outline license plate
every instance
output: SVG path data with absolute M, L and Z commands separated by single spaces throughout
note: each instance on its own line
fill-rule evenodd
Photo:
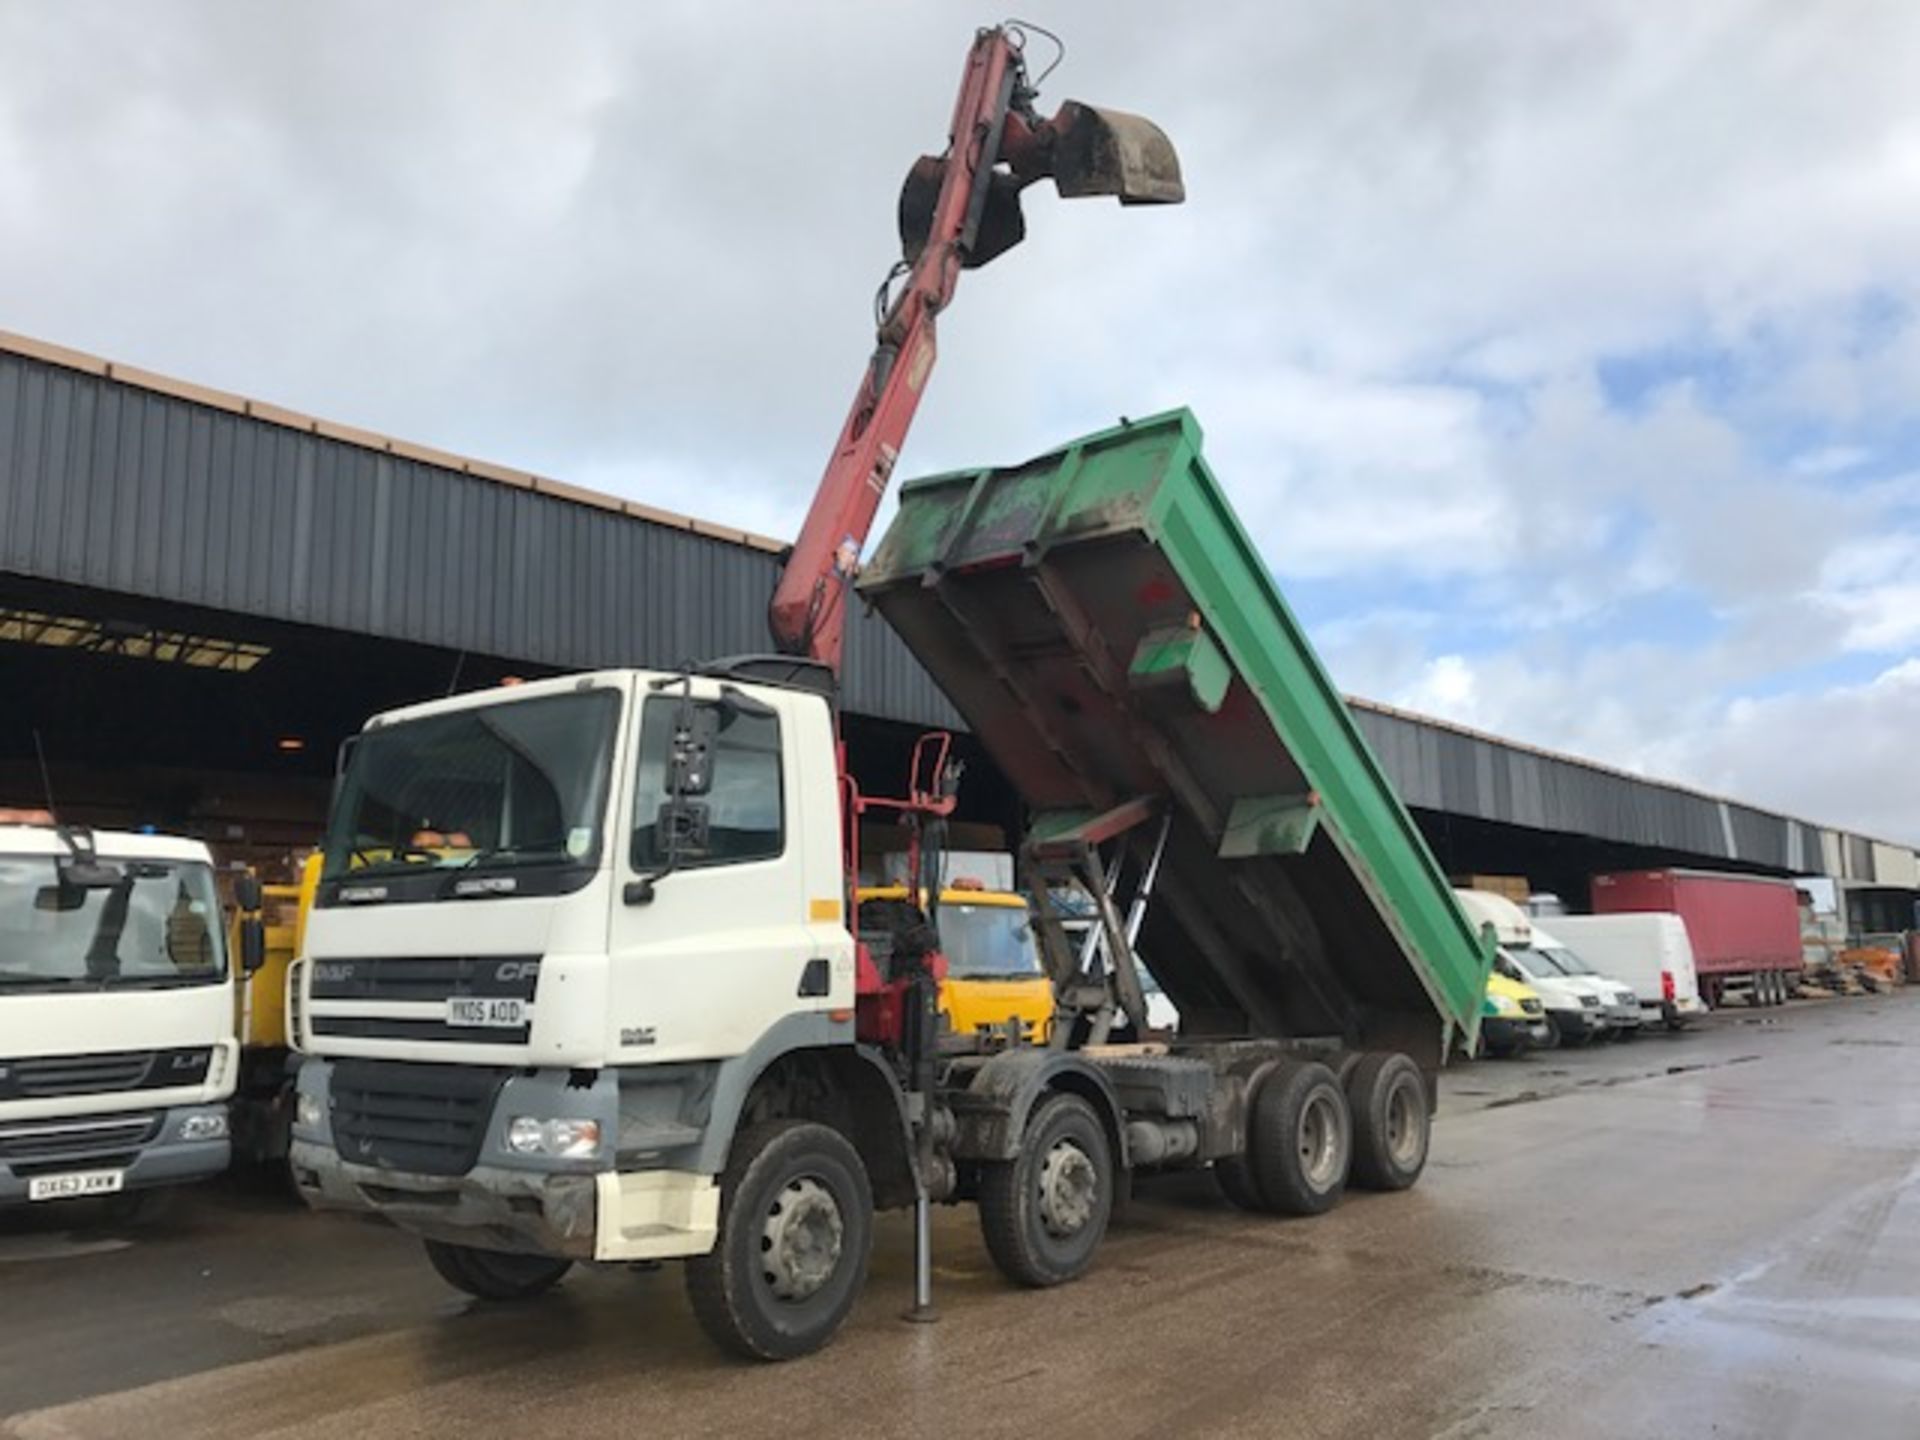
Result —
M 488 998 L 452 997 L 447 1000 L 446 1023 L 454 1027 L 487 1028 L 521 1028 L 530 1022 L 529 1002 L 519 998 Z
M 28 1201 L 39 1201 L 105 1195 L 121 1192 L 124 1182 L 124 1170 L 102 1170 L 51 1175 L 30 1178 L 28 1186 Z

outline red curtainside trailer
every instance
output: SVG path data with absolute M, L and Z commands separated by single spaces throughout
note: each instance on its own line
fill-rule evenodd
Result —
M 1716 1007 L 1730 994 L 1744 993 L 1752 1004 L 1781 1004 L 1803 964 L 1796 889 L 1790 880 L 1684 869 L 1662 869 L 1596 875 L 1592 883 L 1592 903 L 1595 914 L 1662 912 L 1678 914 L 1686 925 L 1703 996 Z

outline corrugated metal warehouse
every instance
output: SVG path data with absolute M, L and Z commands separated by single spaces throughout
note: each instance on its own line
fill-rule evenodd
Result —
M 623 665 L 671 666 L 685 660 L 766 649 L 765 608 L 781 561 L 779 542 L 0 333 L 0 694 L 0 798 L 39 793 L 38 743 L 65 804 L 119 821 L 149 820 L 250 848 L 299 843 L 318 827 L 334 746 L 374 709 L 524 672 Z M 1360 723 L 1449 869 L 1527 873 L 1542 887 L 1579 892 L 1592 870 L 1673 861 L 1913 887 L 1914 851 L 1355 700 Z M 857 762 L 899 765 L 914 727 L 957 725 L 951 706 L 878 619 L 856 614 L 850 627 L 845 704 Z M 992 775 L 975 774 L 966 800 L 976 820 L 1016 823 L 1011 798 Z

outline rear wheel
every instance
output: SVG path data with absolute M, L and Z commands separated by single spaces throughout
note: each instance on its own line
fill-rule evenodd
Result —
M 1270 1209 L 1261 1197 L 1249 1166 L 1243 1156 L 1224 1156 L 1214 1162 L 1213 1169 L 1218 1186 L 1230 1203 L 1242 1210 L 1259 1213 Z
M 1546 1049 L 1553 1049 L 1562 1048 L 1564 1041 L 1563 1033 L 1556 1019 L 1550 1013 L 1546 1018 L 1547 1037 L 1542 1047 Z
M 1318 1062 L 1285 1061 L 1270 1071 L 1254 1097 L 1248 1135 L 1248 1161 L 1258 1192 L 1268 1208 L 1278 1214 L 1313 1215 L 1331 1209 L 1344 1194 L 1352 1153 L 1352 1124 L 1346 1096 L 1332 1070 Z
M 497 1252 L 429 1239 L 423 1242 L 430 1262 L 438 1274 L 453 1287 L 475 1297 L 491 1301 L 521 1300 L 545 1292 L 560 1280 L 572 1266 L 572 1260 L 539 1255 Z
M 736 1138 L 722 1182 L 720 1229 L 712 1252 L 686 1262 L 687 1293 L 703 1330 L 721 1347 L 750 1359 L 783 1360 L 810 1353 L 825 1345 L 843 1325 L 865 1280 L 871 1244 L 873 1204 L 868 1175 L 857 1152 L 840 1132 L 817 1123 L 786 1118 L 754 1126 Z
M 1345 1088 L 1352 1126 L 1351 1180 L 1357 1185 L 1376 1190 L 1404 1190 L 1417 1182 L 1426 1162 L 1430 1137 L 1430 1115 L 1426 1082 L 1417 1065 L 1403 1053 L 1376 1052 L 1367 1054 L 1348 1072 Z
M 1114 1168 L 1106 1131 L 1091 1104 L 1077 1095 L 1056 1093 L 1042 1100 L 1031 1115 L 1016 1159 L 983 1165 L 978 1202 L 983 1236 L 996 1266 L 1011 1280 L 1030 1287 L 1048 1287 L 1076 1278 L 1088 1268 L 1108 1226 L 1114 1198 Z

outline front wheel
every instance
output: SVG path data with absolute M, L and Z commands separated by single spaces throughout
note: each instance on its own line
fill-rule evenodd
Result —
M 871 1247 L 873 1204 L 868 1174 L 856 1150 L 839 1131 L 817 1123 L 786 1118 L 753 1126 L 736 1137 L 722 1181 L 719 1232 L 711 1252 L 685 1262 L 687 1289 L 697 1320 L 716 1345 L 746 1358 L 770 1361 L 795 1358 L 822 1348 L 843 1326 L 865 1281 Z
M 1043 1099 L 1032 1112 L 1016 1159 L 983 1165 L 978 1201 L 983 1237 L 996 1266 L 1014 1283 L 1037 1288 L 1052 1286 L 1076 1278 L 1088 1268 L 1108 1226 L 1114 1199 L 1114 1165 L 1106 1131 L 1091 1104 L 1075 1094 L 1056 1093 Z
M 453 1287 L 479 1299 L 504 1302 L 529 1298 L 552 1288 L 571 1268 L 573 1261 L 564 1258 L 492 1251 L 429 1239 L 423 1242 L 430 1262 L 438 1274 Z

